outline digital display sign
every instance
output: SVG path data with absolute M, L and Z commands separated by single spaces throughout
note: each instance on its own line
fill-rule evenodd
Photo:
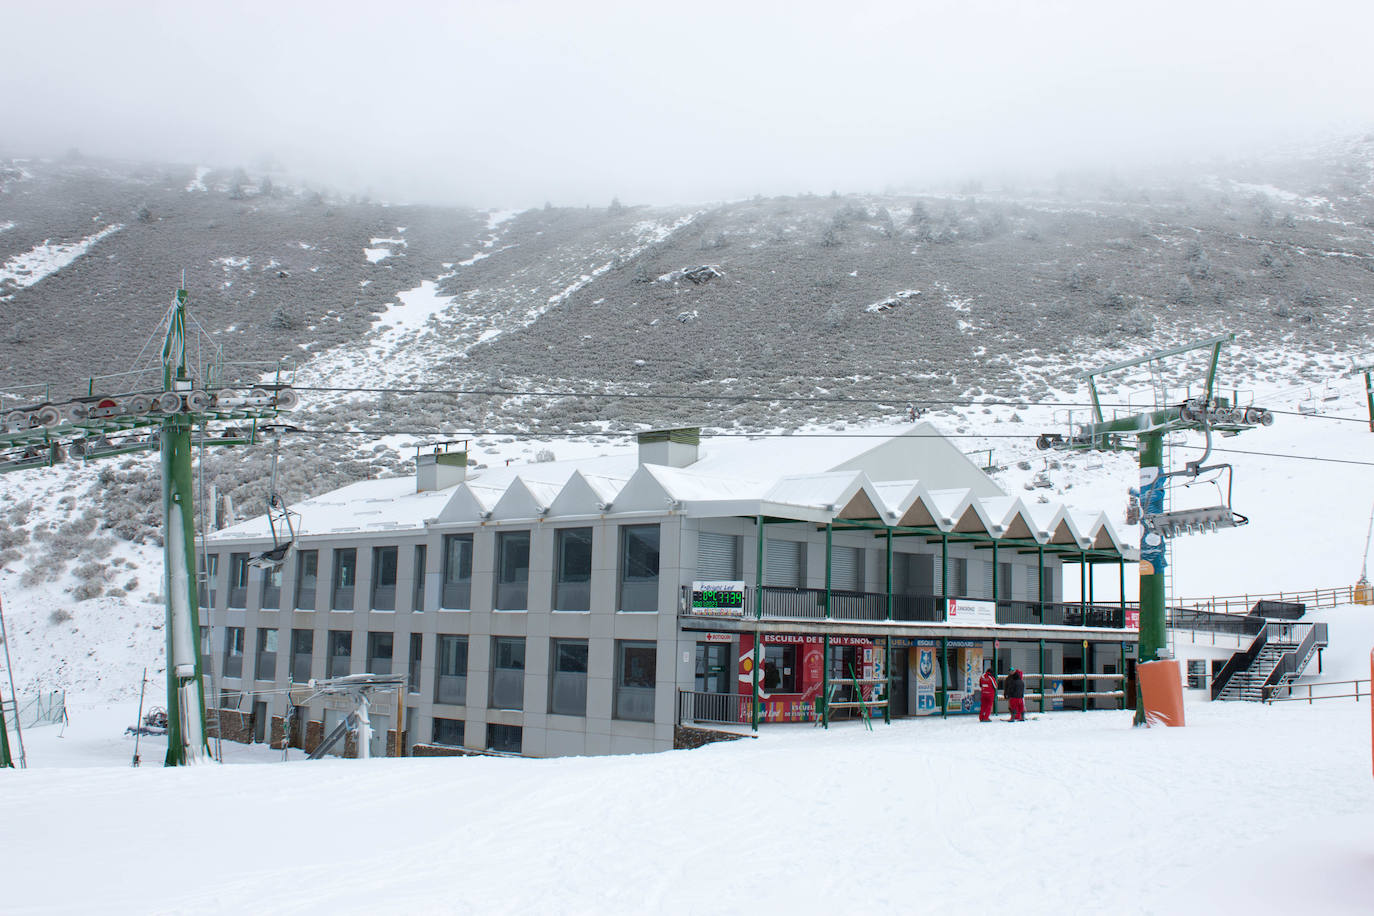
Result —
M 691 612 L 699 614 L 730 616 L 743 616 L 745 600 L 745 586 L 743 581 L 728 581 L 724 582 L 694 582 L 691 591 Z

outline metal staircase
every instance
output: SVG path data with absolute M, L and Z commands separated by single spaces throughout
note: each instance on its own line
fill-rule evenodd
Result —
M 1263 699 L 1263 688 L 1286 654 L 1296 649 L 1297 645 L 1279 644 L 1268 642 L 1261 650 L 1254 662 L 1247 668 L 1232 676 L 1218 698 L 1223 701 L 1242 700 L 1259 702 Z M 1285 674 L 1281 683 L 1285 683 L 1294 678 L 1297 674 Z
M 1286 621 L 1268 620 L 1254 638 L 1249 649 L 1236 653 L 1213 679 L 1212 699 L 1262 702 L 1276 691 L 1283 690 L 1300 676 L 1317 650 L 1329 644 L 1326 622 L 1293 623 Z

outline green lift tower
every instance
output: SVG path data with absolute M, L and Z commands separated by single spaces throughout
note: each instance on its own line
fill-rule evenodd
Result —
M 202 673 L 195 550 L 192 456 L 193 447 L 248 444 L 256 441 L 258 421 L 270 420 L 295 406 L 298 399 L 278 368 L 271 383 L 225 384 L 225 367 L 219 347 L 209 342 L 210 360 L 193 367 L 187 357 L 205 349 L 188 345 L 188 327 L 194 324 L 187 310 L 188 291 L 178 288 L 160 327 L 166 327 L 161 353 L 161 386 L 156 389 L 155 369 L 89 379 L 85 396 L 53 402 L 48 386 L 25 390 L 35 398 L 0 393 L 0 473 L 53 465 L 67 458 L 89 460 L 140 451 L 157 450 L 161 456 L 164 532 L 168 738 L 166 766 L 186 765 L 209 758 Z
M 1181 534 L 1209 531 L 1245 524 L 1247 519 L 1230 509 L 1230 465 L 1205 465 L 1211 452 L 1212 434 L 1229 435 L 1274 422 L 1270 410 L 1253 406 L 1241 407 L 1215 393 L 1216 372 L 1222 348 L 1235 338 L 1228 334 L 1091 370 L 1077 376 L 1088 383 L 1094 420 L 1066 436 L 1054 433 L 1042 434 L 1036 442 L 1041 449 L 1136 450 L 1139 457 L 1139 486 L 1131 492 L 1138 508 L 1141 527 L 1139 578 L 1139 628 L 1137 660 L 1142 663 L 1157 660 L 1166 643 L 1165 568 L 1168 560 L 1166 541 Z M 1097 382 L 1103 376 L 1139 366 L 1148 366 L 1156 399 L 1152 410 L 1105 418 Z M 1170 511 L 1166 509 L 1166 487 L 1170 478 L 1197 478 L 1207 472 L 1226 477 L 1226 491 L 1220 505 Z M 1171 399 L 1165 378 L 1164 361 L 1195 351 L 1209 351 L 1200 389 L 1195 395 L 1190 387 L 1182 400 Z M 1207 436 L 1203 456 L 1172 473 L 1164 468 L 1164 447 L 1166 434 L 1194 430 Z M 1140 702 L 1136 702 L 1136 724 L 1144 723 Z

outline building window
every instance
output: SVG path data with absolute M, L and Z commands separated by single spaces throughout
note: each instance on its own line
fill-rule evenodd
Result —
M 968 597 L 968 558 L 955 557 L 950 559 L 950 573 L 947 594 L 951 596 Z
M 410 649 L 408 667 L 408 681 L 407 688 L 409 693 L 419 693 L 420 689 L 423 637 L 422 634 L 414 633 L 410 635 Z
M 831 552 L 831 588 L 835 591 L 859 593 L 863 591 L 863 549 L 849 546 L 833 545 Z
M 435 717 L 433 721 L 432 732 L 432 744 L 454 747 L 463 747 L 465 734 L 465 724 L 463 720 L 459 720 Z
M 313 631 L 306 629 L 293 629 L 291 636 L 291 681 L 298 683 L 305 683 L 310 681 L 313 650 Z
M 590 588 L 592 557 L 592 527 L 560 529 L 556 532 L 555 544 L 556 554 L 556 572 L 553 611 L 590 611 Z
M 764 662 L 761 677 L 761 684 L 767 691 L 781 693 L 800 693 L 796 655 L 797 645 L 764 645 Z
M 525 661 L 525 639 L 521 637 L 492 637 L 492 659 L 490 708 L 518 710 L 523 708 L 523 696 Z
M 450 609 L 471 609 L 471 585 L 473 542 L 473 534 L 459 534 L 444 536 L 443 585 L 440 607 Z
M 701 581 L 736 581 L 742 579 L 742 555 L 741 546 L 742 540 L 739 536 L 707 532 L 700 532 L 698 536 L 698 551 L 697 578 Z
M 521 753 L 522 747 L 522 729 L 518 726 L 505 725 L 492 723 L 487 726 L 487 748 L 496 751 L 517 754 Z
M 396 606 L 396 594 L 398 551 L 396 546 L 373 547 L 372 586 L 371 608 L 375 610 L 394 611 Z
M 332 587 L 331 607 L 336 610 L 352 610 L 354 606 L 354 589 L 356 581 L 356 567 L 357 561 L 356 548 L 333 550 L 334 561 Z
M 766 539 L 765 544 L 765 558 L 764 585 L 794 588 L 804 585 L 805 545 L 798 541 L 775 539 Z
M 305 610 L 314 610 L 316 606 L 316 588 L 318 572 L 318 550 L 304 550 L 298 552 L 296 568 L 295 599 L 295 608 Z
M 656 672 L 656 644 L 652 642 L 641 642 L 617 640 L 614 709 L 614 718 L 641 721 L 653 721 Z
M 530 533 L 526 531 L 498 532 L 496 540 L 497 558 L 497 574 L 494 606 L 496 610 L 523 610 L 528 608 L 528 588 Z
M 258 640 L 255 670 L 257 680 L 274 680 L 276 676 L 276 663 L 278 648 L 278 630 L 274 628 L 264 628 L 258 630 Z
M 209 554 L 204 557 L 203 566 L 205 578 L 201 585 L 199 592 L 199 599 L 203 607 L 216 607 L 219 558 L 218 554 Z
M 452 705 L 466 705 L 466 686 L 468 662 L 468 640 L 467 636 L 451 635 L 438 635 L 437 646 L 438 653 L 435 702 Z
M 261 609 L 277 610 L 280 606 L 282 579 L 282 570 L 280 566 L 271 566 L 264 569 L 262 577 L 261 604 Z
M 621 526 L 620 550 L 621 562 L 620 600 L 619 609 L 625 611 L 656 611 L 658 607 L 658 589 L 660 529 L 658 525 Z
M 244 651 L 244 627 L 227 627 L 225 633 L 224 662 L 224 677 L 241 677 Z
M 346 676 L 350 673 L 351 659 L 351 646 L 352 636 L 351 632 L 330 630 L 329 638 L 328 677 L 333 678 Z
M 551 666 L 549 713 L 580 717 L 586 715 L 586 703 L 588 656 L 588 640 L 556 639 L 551 641 Z
M 1187 663 L 1187 685 L 1189 689 L 1203 689 L 1209 686 L 1207 671 L 1207 659 L 1189 659 Z
M 1014 584 L 1013 563 L 999 563 L 998 568 L 998 599 L 1004 601 L 1015 599 Z
M 230 555 L 229 574 L 228 607 L 235 608 L 246 608 L 246 596 L 248 573 L 248 553 L 234 553 Z
M 427 565 L 427 545 L 415 545 L 414 555 L 412 605 L 412 612 L 423 612 L 425 597 L 425 585 Z
M 384 632 L 370 632 L 368 636 L 368 646 L 367 669 L 369 673 L 386 675 L 392 673 L 392 666 L 394 639 L 393 634 Z

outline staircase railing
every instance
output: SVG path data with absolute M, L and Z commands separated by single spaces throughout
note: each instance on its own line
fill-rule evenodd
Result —
M 1232 677 L 1252 665 L 1268 641 L 1269 629 L 1266 622 L 1248 648 L 1232 655 L 1212 679 L 1210 694 L 1212 700 L 1216 700 L 1223 691 Z
M 1297 647 L 1284 653 L 1275 667 L 1261 687 L 1262 693 L 1266 694 L 1286 676 L 1299 674 L 1305 666 L 1318 643 L 1327 645 L 1327 625 L 1324 621 L 1309 624 L 1307 634 Z

